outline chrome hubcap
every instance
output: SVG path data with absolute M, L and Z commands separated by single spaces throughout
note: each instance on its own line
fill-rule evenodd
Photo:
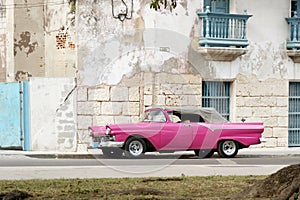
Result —
M 226 155 L 230 156 L 230 155 L 234 154 L 234 153 L 236 150 L 236 146 L 234 142 L 232 141 L 225 141 L 223 144 L 223 151 Z
M 136 141 L 132 141 L 129 146 L 129 151 L 132 155 L 137 156 L 141 155 L 143 151 L 143 146 L 140 141 L 134 140 Z

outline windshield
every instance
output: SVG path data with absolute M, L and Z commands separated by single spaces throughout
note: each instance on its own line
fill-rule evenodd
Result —
M 144 120 L 142 121 L 147 122 L 166 122 L 166 118 L 164 114 L 161 110 L 149 110 L 151 111 L 146 111 L 144 116 Z

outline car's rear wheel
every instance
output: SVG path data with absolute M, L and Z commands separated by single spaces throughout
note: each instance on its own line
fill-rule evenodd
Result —
M 119 148 L 103 148 L 101 149 L 103 154 L 105 158 L 121 158 L 123 154 L 123 150 Z
M 236 156 L 238 152 L 238 145 L 235 141 L 229 140 L 226 140 L 219 142 L 218 147 L 218 153 L 220 157 L 227 158 L 231 158 Z
M 209 149 L 202 149 L 198 150 L 194 150 L 195 153 L 200 159 L 205 158 L 211 158 L 213 156 L 214 152 L 213 150 Z
M 139 158 L 143 157 L 146 150 L 146 146 L 145 142 L 141 139 L 139 138 L 133 137 L 129 139 L 128 139 L 125 145 L 125 156 L 129 158 Z

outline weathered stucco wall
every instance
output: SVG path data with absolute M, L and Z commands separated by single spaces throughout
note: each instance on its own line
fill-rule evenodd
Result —
M 29 77 L 76 77 L 76 56 L 75 33 L 74 25 L 75 17 L 75 8 L 72 4 L 76 1 L 46 0 L 30 0 L 26 1 L 20 0 L 15 0 L 14 19 L 14 72 L 16 80 L 25 80 Z
M 284 0 L 251 1 L 243 0 L 236 0 L 230 1 L 230 13 L 243 13 L 246 8 L 248 14 L 253 15 L 247 24 L 247 36 L 249 40 L 248 52 L 244 55 L 231 62 L 225 62 L 207 61 L 190 46 L 191 42 L 198 38 L 201 24 L 196 14 L 197 10 L 202 10 L 202 1 L 185 0 L 180 2 L 175 10 L 171 13 L 167 11 L 157 12 L 149 8 L 149 1 L 134 2 L 133 18 L 122 23 L 112 17 L 111 8 L 111 1 L 90 0 L 86 1 L 79 0 L 77 6 L 78 58 L 78 64 L 79 68 L 78 77 L 79 88 L 78 93 L 78 128 L 84 142 L 84 132 L 88 125 L 122 122 L 127 122 L 138 117 L 146 106 L 156 104 L 175 104 L 201 105 L 201 93 L 202 81 L 228 81 L 232 83 L 231 92 L 231 121 L 240 121 L 242 117 L 249 121 L 264 121 L 266 129 L 263 136 L 267 138 L 266 146 L 287 146 L 288 128 L 288 84 L 290 80 L 300 80 L 300 67 L 287 56 L 285 44 L 290 30 L 284 18 L 289 17 L 290 3 Z M 195 94 L 185 94 L 186 87 L 194 88 Z M 124 111 L 124 106 L 132 108 L 132 115 Z M 151 77 L 149 84 L 145 84 L 145 75 Z M 165 88 L 171 89 L 174 93 L 160 92 Z M 139 94 L 131 102 L 131 92 Z M 159 77 L 164 77 L 165 82 L 158 84 Z M 129 80 L 138 80 L 132 87 Z M 194 100 L 188 100 L 188 95 L 194 96 Z M 189 80 L 188 82 L 180 82 L 181 78 Z M 116 90 L 119 95 L 114 95 Z M 169 79 L 169 75 L 174 77 Z
M 76 83 L 74 78 L 30 78 L 29 86 L 30 88 L 30 114 L 31 122 L 30 126 L 31 150 L 50 151 L 76 151 L 77 147 L 77 138 L 76 131 L 77 127 L 76 114 Z

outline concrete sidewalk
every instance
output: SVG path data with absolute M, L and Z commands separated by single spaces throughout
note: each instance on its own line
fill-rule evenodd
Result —
M 30 151 L 8 150 L 0 150 L 0 156 L 6 155 L 7 156 L 12 155 L 25 156 L 39 158 L 57 158 L 80 159 L 93 159 L 101 156 L 102 154 L 101 150 L 95 149 L 89 149 L 85 152 L 69 152 L 47 151 Z M 262 148 L 254 147 L 249 148 L 241 149 L 236 157 L 269 157 L 292 156 L 300 156 L 300 147 L 282 147 L 268 148 L 260 147 Z M 194 153 L 191 151 L 181 151 L 169 155 L 190 155 Z M 158 153 L 148 153 L 151 154 L 158 155 Z

